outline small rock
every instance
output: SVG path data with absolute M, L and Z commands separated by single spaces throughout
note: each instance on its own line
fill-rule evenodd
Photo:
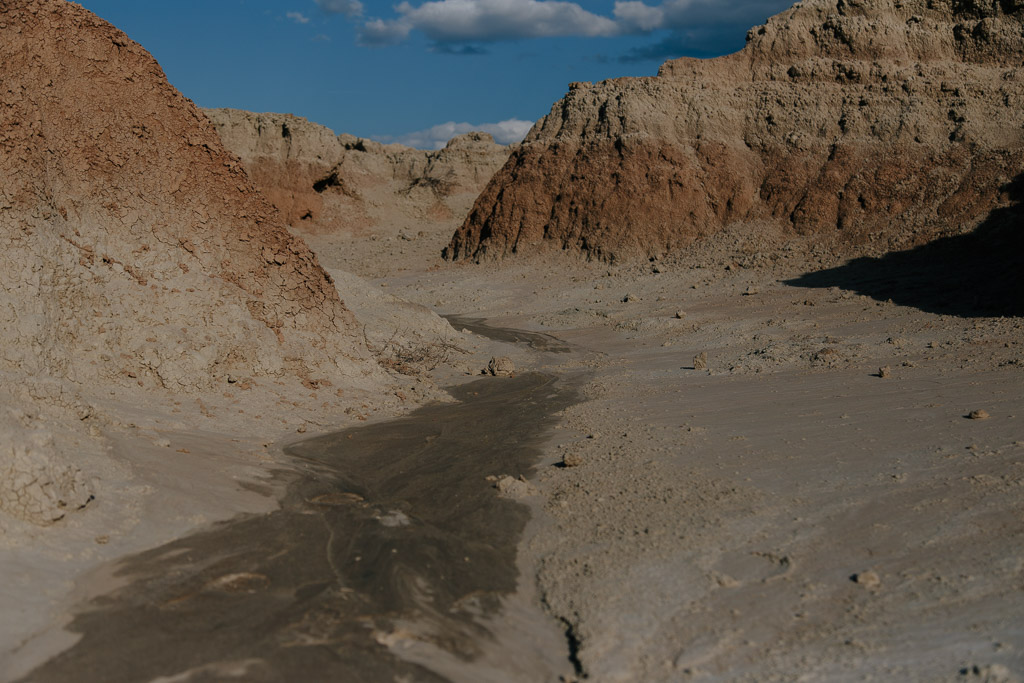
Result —
M 967 415 L 968 419 L 977 420 L 981 420 L 990 418 L 990 414 L 986 410 L 982 409 L 972 411 Z
M 891 367 L 887 365 L 879 368 L 877 375 L 880 378 L 890 378 L 892 375 Z
M 1017 683 L 1020 679 L 1015 676 L 1008 667 L 998 664 L 991 665 L 974 665 L 961 669 L 959 673 L 961 677 L 972 679 L 984 683 Z
M 164 448 L 170 448 L 171 444 L 170 440 L 165 438 L 160 438 L 153 442 L 156 446 Z
M 759 292 L 757 288 L 753 286 L 748 286 L 743 293 L 744 296 L 750 296 L 758 294 Z
M 694 357 L 693 362 L 693 366 L 695 370 L 704 370 L 708 369 L 708 359 L 707 352 L 703 351 Z
M 878 574 L 872 570 L 868 570 L 854 575 L 851 578 L 854 582 L 870 590 L 877 589 L 881 584 L 881 580 Z
M 299 433 L 305 433 L 307 429 L 305 425 L 301 425 L 295 430 Z
M 506 475 L 498 479 L 494 486 L 502 496 L 515 499 L 520 499 L 536 495 L 538 492 L 534 486 L 522 479 L 516 479 L 510 476 Z
M 495 376 L 500 376 L 509 377 L 513 375 L 515 371 L 515 367 L 513 361 L 507 357 L 492 357 L 488 364 L 487 370 L 490 375 Z
M 584 460 L 580 454 L 575 452 L 568 452 L 563 455 L 562 464 L 566 467 L 577 467 L 583 464 Z
M 628 303 L 637 301 L 638 299 L 635 295 L 631 294 L 628 294 L 623 297 L 622 302 L 624 303 Z
M 681 310 L 677 310 L 674 315 L 675 319 L 679 319 L 680 320 L 685 319 L 686 315 L 686 313 L 685 312 Z

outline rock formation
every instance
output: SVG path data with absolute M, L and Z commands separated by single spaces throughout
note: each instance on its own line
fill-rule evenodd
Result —
M 449 258 L 496 258 L 548 246 L 585 252 L 589 257 L 609 260 L 631 256 L 659 256 L 734 224 L 771 225 L 787 234 L 805 235 L 838 251 L 881 250 L 923 243 L 939 235 L 963 232 L 1007 200 L 1003 188 L 1024 169 L 1024 3 L 1019 0 L 806 0 L 749 32 L 747 46 L 736 54 L 711 60 L 679 59 L 665 63 L 656 77 L 618 79 L 595 84 L 577 83 L 534 128 L 487 187 L 444 253 Z
M 210 395 L 215 387 L 285 384 L 295 392 L 329 383 L 366 392 L 380 389 L 386 376 L 366 349 L 361 330 L 312 252 L 288 231 L 232 155 L 225 150 L 207 118 L 169 85 L 152 57 L 120 31 L 75 4 L 59 0 L 5 0 L 0 3 L 0 244 L 4 253 L 0 273 L 0 511 L 23 521 L 47 525 L 91 501 L 95 488 L 79 467 L 103 450 L 99 425 L 111 424 L 110 418 L 96 418 L 90 401 L 96 397 L 129 405 L 154 395 Z
M 486 183 L 507 159 L 511 148 L 496 144 L 490 134 L 472 133 L 454 137 L 442 151 L 424 151 L 396 144 L 387 145 L 345 134 L 338 136 L 325 127 L 288 114 L 256 113 L 230 109 L 204 110 L 219 133 L 225 146 L 240 157 L 256 185 L 276 206 L 290 225 L 309 230 L 325 230 L 340 227 L 360 229 L 395 222 L 462 220 Z
M 0 7 L 0 178 L 0 238 L 6 256 L 0 268 L 0 369 L 69 378 L 76 381 L 165 387 L 177 391 L 200 390 L 234 376 L 288 375 L 312 380 L 372 372 L 359 328 L 314 256 L 301 240 L 291 236 L 201 113 L 168 84 L 157 62 L 126 35 L 77 5 L 58 0 L 6 0 Z

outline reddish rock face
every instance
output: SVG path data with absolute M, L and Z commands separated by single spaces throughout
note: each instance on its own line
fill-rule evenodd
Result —
M 937 2 L 926 0 L 807 0 L 750 32 L 746 48 L 731 56 L 710 60 L 681 59 L 665 63 L 656 77 L 574 84 L 490 182 L 444 253 L 449 260 L 497 258 L 551 247 L 580 251 L 599 259 L 663 255 L 735 223 L 773 224 L 792 234 L 806 234 L 836 249 L 854 251 L 870 243 L 874 249 L 920 244 L 938 235 L 966 230 L 1006 200 L 1003 188 L 1024 169 L 1024 2 Z
M 387 145 L 345 134 L 336 136 L 330 129 L 293 115 L 225 109 L 204 110 L 228 149 L 239 156 L 257 187 L 279 210 L 288 224 L 308 232 L 326 232 L 367 228 L 387 223 L 389 216 L 398 216 L 401 222 L 462 220 L 475 198 L 508 157 L 511 148 L 496 144 L 490 134 L 470 133 L 455 137 L 442 150 L 426 151 L 395 144 Z
M 357 324 L 305 243 L 289 234 L 202 114 L 168 84 L 157 62 L 124 34 L 77 5 L 59 0 L 5 0 L 0 6 L 0 238 L 7 264 L 0 266 L 2 347 L 0 365 L 87 380 L 94 378 L 156 384 L 184 390 L 209 384 L 228 374 L 333 376 L 368 362 Z

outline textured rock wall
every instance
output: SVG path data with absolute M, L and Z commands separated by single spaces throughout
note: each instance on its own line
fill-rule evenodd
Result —
M 511 148 L 496 144 L 490 135 L 476 132 L 455 137 L 442 151 L 423 151 L 395 144 L 387 145 L 345 134 L 337 136 L 327 128 L 293 115 L 249 112 L 230 109 L 204 110 L 219 133 L 225 146 L 240 157 L 256 185 L 282 213 L 287 223 L 308 229 L 365 228 L 396 220 L 447 220 L 464 217 L 470 204 L 508 157 Z
M 483 192 L 446 250 L 447 258 L 495 258 L 550 247 L 581 251 L 600 259 L 662 255 L 738 222 L 772 222 L 790 233 L 809 235 L 838 251 L 879 250 L 922 243 L 937 236 L 967 229 L 1006 201 L 1004 187 L 1024 170 L 1024 1 L 1009 0 L 807 0 L 749 32 L 747 46 L 737 54 L 711 60 L 680 59 L 665 63 L 657 76 L 575 84 L 536 126 Z
M 268 376 L 363 381 L 379 371 L 369 358 L 358 326 L 315 257 L 301 240 L 290 235 L 232 155 L 226 151 L 205 116 L 168 84 L 157 62 L 124 34 L 77 5 L 58 0 L 4 0 L 0 5 L 0 242 L 5 257 L 0 264 L 0 370 L 66 378 L 84 384 L 162 386 L 175 391 L 204 391 L 231 376 Z

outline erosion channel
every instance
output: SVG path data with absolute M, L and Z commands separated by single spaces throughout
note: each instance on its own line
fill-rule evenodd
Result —
M 488 476 L 531 476 L 546 431 L 557 421 L 556 413 L 577 401 L 575 388 L 551 375 L 531 373 L 508 378 L 488 378 L 452 388 L 456 403 L 427 405 L 403 418 L 309 439 L 284 449 L 295 465 L 284 474 L 290 480 L 279 510 L 268 514 L 243 516 L 121 561 L 116 573 L 126 584 L 88 604 L 68 626 L 81 640 L 28 675 L 27 681 L 198 681 L 445 680 L 469 671 L 490 652 L 504 650 L 506 604 L 517 590 L 517 546 L 530 516 L 527 505 L 499 496 Z M 561 663 L 544 677 L 572 671 L 567 644 L 558 629 L 533 608 L 533 616 L 512 615 L 545 652 L 536 657 Z M 535 619 L 543 635 L 521 623 Z M 483 670 L 474 680 L 490 678 Z

